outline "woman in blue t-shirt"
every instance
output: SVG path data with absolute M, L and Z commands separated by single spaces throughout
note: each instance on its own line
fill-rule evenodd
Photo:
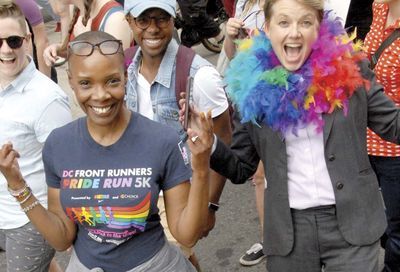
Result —
M 0 169 L 6 178 L 11 192 L 21 202 L 21 207 L 31 221 L 53 247 L 61 251 L 73 246 L 73 250 L 67 271 L 88 271 L 98 267 L 104 271 L 196 271 L 177 248 L 166 242 L 158 214 L 157 203 L 159 191 L 163 189 L 168 222 L 171 232 L 182 245 L 191 247 L 198 241 L 208 210 L 208 197 L 209 157 L 212 143 L 202 140 L 211 136 L 188 128 L 189 146 L 192 156 L 191 167 L 184 146 L 175 131 L 129 110 L 125 107 L 125 75 L 122 42 L 103 32 L 85 32 L 77 37 L 68 47 L 69 65 L 68 73 L 70 84 L 82 109 L 87 115 L 51 132 L 45 144 L 43 151 L 43 159 L 48 187 L 48 211 L 41 205 L 23 179 L 18 168 L 18 154 L 11 144 L 5 144 L 0 151 Z M 210 113 L 202 115 L 198 121 L 212 132 Z

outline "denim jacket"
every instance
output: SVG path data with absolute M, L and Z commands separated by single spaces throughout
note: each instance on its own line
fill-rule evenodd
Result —
M 179 117 L 179 110 L 176 99 L 175 90 L 176 64 L 176 57 L 178 50 L 178 44 L 173 38 L 168 46 L 159 68 L 158 72 L 151 86 L 150 94 L 154 116 L 154 121 L 156 121 L 174 128 L 182 138 L 185 133 L 178 119 Z M 141 61 L 141 49 L 139 48 L 136 53 L 131 64 L 128 68 L 127 98 L 127 107 L 131 110 L 137 112 L 138 110 L 138 97 L 137 86 L 138 71 Z M 198 55 L 196 55 L 192 63 L 189 75 L 194 76 L 200 67 L 205 66 L 212 66 L 209 62 Z

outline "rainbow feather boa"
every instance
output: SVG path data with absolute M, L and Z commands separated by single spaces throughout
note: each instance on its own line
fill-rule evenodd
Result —
M 330 18 L 330 14 L 326 13 L 320 26 L 319 37 L 312 47 L 312 52 L 303 66 L 297 72 L 290 72 L 281 66 L 279 61 L 272 49 L 270 42 L 263 32 L 258 32 L 251 38 L 238 42 L 238 53 L 231 62 L 226 75 L 227 90 L 230 98 L 241 114 L 242 122 L 265 123 L 275 131 L 280 131 L 284 134 L 289 130 L 296 134 L 298 127 L 313 123 L 317 125 L 317 130 L 321 131 L 323 126 L 322 114 L 332 113 L 336 108 L 342 108 L 345 115 L 347 115 L 349 99 L 357 88 L 366 83 L 360 73 L 357 61 L 366 57 L 361 51 L 361 44 L 352 42 L 353 37 L 348 37 L 338 18 Z

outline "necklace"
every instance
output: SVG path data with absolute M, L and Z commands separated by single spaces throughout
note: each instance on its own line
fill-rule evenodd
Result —
M 272 49 L 271 44 L 264 32 L 256 31 L 253 37 L 238 42 L 238 53 L 231 62 L 226 74 L 227 91 L 230 98 L 240 113 L 242 122 L 251 122 L 257 125 L 261 122 L 266 124 L 274 130 L 284 133 L 290 130 L 295 134 L 300 125 L 313 123 L 317 125 L 317 130 L 322 131 L 323 123 L 322 114 L 330 114 L 336 109 L 343 109 L 344 114 L 347 115 L 349 99 L 357 88 L 366 84 L 360 73 L 357 62 L 366 57 L 361 51 L 361 44 L 351 42 L 355 38 L 347 36 L 338 18 L 332 18 L 327 12 L 319 28 L 319 37 L 312 47 L 312 52 L 307 60 L 299 70 L 292 72 L 288 71 L 282 66 Z

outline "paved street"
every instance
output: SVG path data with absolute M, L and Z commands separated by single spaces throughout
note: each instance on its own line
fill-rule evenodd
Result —
M 217 214 L 217 224 L 214 230 L 210 233 L 208 237 L 202 240 L 196 245 L 195 250 L 201 265 L 203 272 L 225 272 L 238 271 L 249 272 L 266 271 L 265 266 L 265 261 L 258 265 L 251 267 L 244 267 L 240 265 L 238 261 L 241 255 L 255 242 L 260 240 L 260 233 L 254 198 L 254 187 L 249 183 L 241 185 L 233 185 L 228 182 L 220 202 L 221 206 Z M 72 97 L 65 70 L 66 64 L 58 68 L 59 82 L 63 89 L 70 95 L 75 117 L 81 114 Z M 194 49 L 200 54 L 215 64 L 218 56 L 207 51 L 202 46 L 198 46 Z M 59 34 L 53 33 L 55 26 L 52 22 L 46 24 L 52 42 L 59 40 Z M 57 254 L 57 259 L 64 269 L 67 264 L 69 256 L 66 252 Z M 5 255 L 3 251 L 0 255 L 0 271 L 6 271 L 5 260 Z

